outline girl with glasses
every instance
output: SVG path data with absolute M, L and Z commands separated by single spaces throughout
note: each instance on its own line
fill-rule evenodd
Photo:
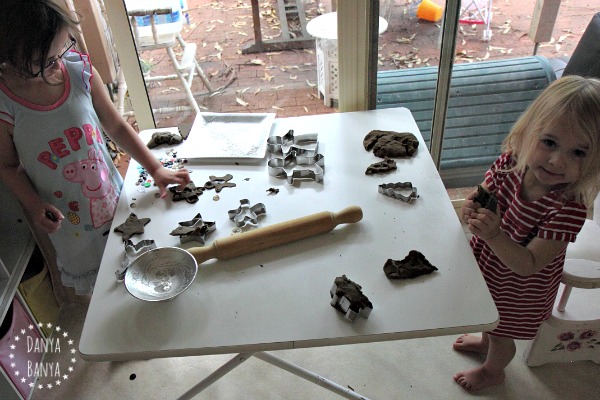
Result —
M 177 184 L 181 190 L 191 180 L 186 170 L 175 171 L 165 168 L 151 153 L 132 128 L 117 111 L 97 71 L 91 64 L 89 57 L 74 50 L 75 41 L 69 33 L 75 31 L 78 23 L 73 16 L 51 0 L 1 0 L 0 5 L 0 118 L 0 179 L 22 204 L 36 226 L 44 232 L 51 233 L 50 238 L 55 248 L 62 282 L 65 286 L 74 288 L 77 294 L 89 294 L 93 287 L 122 185 L 122 178 L 114 166 L 107 150 L 103 134 L 105 133 L 151 174 L 163 198 L 167 195 L 166 185 Z

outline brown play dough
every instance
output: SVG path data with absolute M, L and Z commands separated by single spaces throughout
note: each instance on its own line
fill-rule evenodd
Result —
M 396 161 L 386 156 L 383 161 L 371 164 L 365 172 L 366 175 L 379 174 L 392 171 L 397 169 Z
M 419 143 L 416 137 L 412 134 L 408 132 L 401 132 L 376 130 L 372 130 L 365 137 L 363 141 L 364 148 L 368 151 L 373 150 L 374 155 L 381 158 L 388 157 L 394 158 L 403 157 L 411 157 L 417 150 Z
M 144 234 L 144 226 L 150 222 L 151 218 L 138 218 L 136 214 L 131 213 L 125 222 L 118 226 L 114 230 L 115 232 L 122 233 L 123 240 L 125 241 L 129 239 L 136 234 Z
M 182 191 L 178 191 L 176 186 L 168 188 L 173 193 L 172 200 L 175 202 L 183 200 L 191 204 L 195 203 L 199 200 L 199 196 L 203 194 L 204 187 L 196 187 L 193 181 L 190 181 Z
M 496 212 L 497 204 L 497 198 L 494 194 L 487 191 L 480 185 L 478 185 L 477 195 L 473 199 L 473 201 L 480 204 L 484 208 L 491 210 L 492 212 Z
M 388 259 L 383 268 L 384 272 L 389 279 L 411 279 L 424 274 L 429 274 L 438 270 L 438 269 L 429 262 L 421 252 L 412 249 L 407 256 L 402 260 L 396 260 Z
M 147 147 L 151 149 L 163 144 L 173 145 L 182 143 L 183 139 L 180 134 L 175 134 L 171 132 L 167 131 L 159 131 L 152 134 L 151 140 L 147 143 Z
M 350 303 L 349 307 L 353 312 L 358 314 L 363 309 L 373 309 L 373 305 L 369 300 L 362 292 L 362 288 L 360 285 L 349 279 L 344 275 L 336 277 L 334 281 L 334 286 L 335 290 L 330 291 L 332 298 L 335 294 L 339 298 L 345 297 Z M 342 309 L 338 303 L 331 305 L 340 311 L 345 313 L 346 311 Z

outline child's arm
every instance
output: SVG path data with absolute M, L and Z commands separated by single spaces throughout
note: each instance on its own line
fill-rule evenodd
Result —
M 473 234 L 478 236 L 484 240 L 495 254 L 506 266 L 519 275 L 526 276 L 537 273 L 550 263 L 567 245 L 566 242 L 537 238 L 533 238 L 525 247 L 513 241 L 504 231 L 500 229 L 500 213 L 499 208 L 496 213 L 480 207 L 475 214 L 468 218 L 469 229 Z
M 60 211 L 52 205 L 44 202 L 39 196 L 33 187 L 27 174 L 21 166 L 12 138 L 12 127 L 4 123 L 0 122 L 0 179 L 15 196 L 19 202 L 23 205 L 32 219 L 33 223 L 46 233 L 52 233 L 58 230 L 64 217 Z
M 99 74 L 93 67 L 93 79 L 91 79 L 91 92 L 94 108 L 102 125 L 111 138 L 128 154 L 142 165 L 154 179 L 160 191 L 161 197 L 165 197 L 167 193 L 166 186 L 170 184 L 178 184 L 180 191 L 191 181 L 187 170 L 183 169 L 176 171 L 165 168 L 149 150 L 146 145 L 142 142 L 137 133 L 124 119 L 118 112 L 105 89 Z

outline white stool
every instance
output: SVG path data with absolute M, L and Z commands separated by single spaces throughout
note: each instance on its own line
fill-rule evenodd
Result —
M 600 364 L 600 291 L 588 290 L 600 288 L 600 226 L 597 222 L 600 218 L 600 197 L 596 197 L 594 208 L 594 220 L 586 220 L 584 225 L 575 242 L 568 245 L 565 264 L 561 282 L 562 294 L 555 304 L 555 308 L 551 317 L 541 325 L 535 338 L 527 344 L 524 353 L 525 361 L 528 366 L 537 366 L 551 362 L 559 362 L 589 360 Z M 569 307 L 565 306 L 569 300 Z
M 331 107 L 332 101 L 339 99 L 339 80 L 338 57 L 337 34 L 337 12 L 332 12 L 316 17 L 307 23 L 306 28 L 308 33 L 316 38 L 317 69 L 318 81 L 318 90 L 323 96 L 325 105 Z M 379 35 L 387 30 L 388 24 L 384 18 L 379 17 Z

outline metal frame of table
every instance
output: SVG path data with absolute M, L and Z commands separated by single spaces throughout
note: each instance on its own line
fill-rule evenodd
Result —
M 129 295 L 123 285 L 116 282 L 114 273 L 124 256 L 121 235 L 110 233 L 80 341 L 80 353 L 85 360 L 114 361 L 216 354 L 241 353 L 182 397 L 188 399 L 252 355 L 315 382 L 325 382 L 322 377 L 278 359 L 265 351 L 385 341 L 489 330 L 497 324 L 498 315 L 452 205 L 410 112 L 402 107 L 378 110 L 276 119 L 272 134 L 282 135 L 292 128 L 296 134 L 319 133 L 319 153 L 324 154 L 325 170 L 323 183 L 300 181 L 293 185 L 268 174 L 266 159 L 254 164 L 243 160 L 224 160 L 220 163 L 190 162 L 191 178 L 201 186 L 210 175 L 221 176 L 231 172 L 238 187 L 222 189 L 216 201 L 212 192 L 205 192 L 195 205 L 155 197 L 156 188 L 141 189 L 134 184 L 138 179 L 135 161 L 130 165 L 114 221 L 119 226 L 132 211 L 140 218 L 152 218 L 143 235 L 134 237 L 134 244 L 143 239 L 154 239 L 158 246 L 193 247 L 195 243 L 179 244 L 179 238 L 168 235 L 178 222 L 190 220 L 199 211 L 205 221 L 216 221 L 217 230 L 207 238 L 207 245 L 217 238 L 230 236 L 236 225 L 229 220 L 227 211 L 238 207 L 241 199 L 249 199 L 252 204 L 264 202 L 267 212 L 258 225 L 265 226 L 326 210 L 337 211 L 351 205 L 361 206 L 365 217 L 358 223 L 336 227 L 332 232 L 226 261 L 211 260 L 201 264 L 195 281 L 185 292 L 171 301 L 157 303 L 143 302 Z M 413 158 L 397 160 L 399 170 L 385 175 L 364 175 L 368 165 L 381 160 L 363 148 L 362 139 L 372 129 L 414 132 L 421 145 Z M 335 278 L 344 275 L 361 285 L 374 308 L 368 319 L 358 317 L 352 323 L 330 305 L 330 289 Z M 402 259 L 413 249 L 422 252 L 439 271 L 412 280 L 390 281 L 381 270 L 387 258 Z M 378 184 L 411 180 L 420 197 L 408 204 L 380 194 Z M 354 398 L 358 395 L 331 382 L 322 384 L 344 397 Z M 277 195 L 268 194 L 270 187 L 280 189 Z M 156 148 L 157 154 L 164 154 L 164 149 Z

